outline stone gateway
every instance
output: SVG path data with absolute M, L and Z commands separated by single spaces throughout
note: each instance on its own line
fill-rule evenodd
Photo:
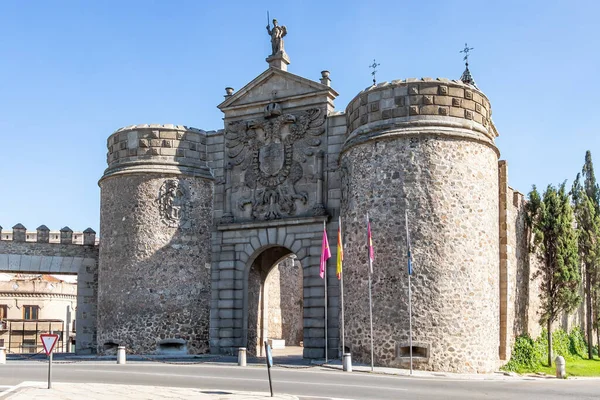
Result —
M 491 372 L 508 359 L 514 338 L 523 333 L 538 334 L 535 260 L 529 258 L 522 195 L 508 186 L 506 162 L 500 160 L 490 102 L 476 86 L 468 68 L 460 80 L 422 78 L 384 82 L 364 89 L 341 111 L 336 112 L 329 71 L 323 71 L 318 82 L 286 72 L 290 61 L 282 46 L 286 27 L 275 25 L 267 28 L 273 45 L 267 69 L 237 92 L 230 87 L 218 108 L 223 112 L 224 128 L 215 132 L 174 125 L 135 125 L 119 129 L 108 137 L 107 168 L 101 178 L 101 238 L 99 248 L 88 242 L 87 258 L 87 301 L 95 312 L 86 318 L 86 346 L 102 354 L 122 345 L 137 353 L 199 354 L 234 354 L 243 346 L 252 354 L 262 355 L 265 341 L 277 338 L 303 347 L 303 357 L 310 358 L 336 358 L 345 350 L 364 363 L 370 360 L 366 214 L 370 214 L 375 254 L 372 294 L 375 365 L 407 366 L 409 350 L 405 212 L 408 216 L 413 256 L 413 348 L 416 368 L 439 371 Z M 24 228 L 16 227 L 13 241 L 0 240 L 0 271 L 31 271 L 30 254 L 66 257 L 74 251 L 67 244 L 25 243 Z M 334 264 L 339 216 L 344 228 L 345 349 L 341 349 L 340 288 Z M 327 271 L 327 292 L 318 273 L 324 222 L 333 256 Z

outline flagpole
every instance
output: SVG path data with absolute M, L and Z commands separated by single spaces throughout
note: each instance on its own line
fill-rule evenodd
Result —
M 413 368 L 413 357 L 412 334 L 412 315 L 411 292 L 411 275 L 412 271 L 411 262 L 410 241 L 408 225 L 408 201 L 407 203 L 405 213 L 406 236 L 407 244 L 408 282 L 408 300 L 409 322 L 409 344 L 410 366 L 410 373 L 412 376 Z
M 325 300 L 325 363 L 329 362 L 328 361 L 328 333 L 327 320 L 328 322 L 327 313 L 328 304 L 327 297 L 327 270 L 326 265 L 327 261 L 326 259 L 324 260 L 325 264 L 324 278 Z M 326 223 L 324 219 L 323 223 L 324 231 L 324 235 L 326 235 Z
M 344 309 L 343 286 L 343 267 L 340 271 L 340 289 L 341 311 L 341 320 L 342 324 L 341 328 L 342 342 L 342 361 L 345 351 L 345 334 L 344 330 L 345 326 L 344 319 Z M 340 242 L 338 245 L 342 246 L 342 250 L 338 248 L 337 252 L 343 251 L 342 229 L 341 215 L 339 218 L 339 222 Z
M 371 288 L 372 278 L 371 279 L 372 271 L 372 266 L 371 251 L 370 249 L 371 245 L 370 240 L 370 236 L 369 238 L 368 258 L 369 262 L 369 279 L 368 283 L 369 287 L 369 300 L 370 320 L 370 324 L 371 346 L 371 371 L 374 372 L 374 347 L 373 328 L 372 305 L 372 292 Z M 369 222 L 368 211 L 367 213 L 367 223 L 369 229 L 370 227 Z

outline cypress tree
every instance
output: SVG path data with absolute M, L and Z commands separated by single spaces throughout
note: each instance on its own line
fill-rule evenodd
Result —
M 533 250 L 541 265 L 538 271 L 533 275 L 533 279 L 540 278 L 540 297 L 541 303 L 540 324 L 546 324 L 548 336 L 548 365 L 552 366 L 552 324 L 561 312 L 571 312 L 580 302 L 578 288 L 581 281 L 581 276 L 578 257 L 578 245 L 577 236 L 574 226 L 574 216 L 570 203 L 570 199 L 564 183 L 557 189 L 549 184 L 542 198 L 534 185 L 529 195 L 529 201 L 526 206 L 527 220 L 533 234 Z
M 593 356 L 593 327 L 598 324 L 597 317 L 599 304 L 598 296 L 600 281 L 599 277 L 600 253 L 600 190 L 595 178 L 594 170 L 590 151 L 588 150 L 585 156 L 585 161 L 581 175 L 578 174 L 573 184 L 572 193 L 575 215 L 577 223 L 579 255 L 584 269 L 585 283 L 584 290 L 586 305 L 586 333 L 588 345 L 588 356 L 591 360 Z M 579 182 L 583 176 L 583 185 Z

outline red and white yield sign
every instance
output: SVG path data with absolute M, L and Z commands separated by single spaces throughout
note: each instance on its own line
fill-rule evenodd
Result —
M 50 355 L 50 354 L 53 350 L 58 340 L 59 336 L 55 334 L 41 334 L 40 336 L 44 350 L 45 350 L 46 355 Z

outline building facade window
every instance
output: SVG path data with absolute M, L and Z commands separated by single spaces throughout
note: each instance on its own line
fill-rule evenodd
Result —
M 34 320 L 38 319 L 39 307 L 40 306 L 28 305 L 24 305 L 23 308 L 23 319 L 28 320 Z
M 0 305 L 0 320 L 6 319 L 7 317 L 8 308 L 7 305 Z

